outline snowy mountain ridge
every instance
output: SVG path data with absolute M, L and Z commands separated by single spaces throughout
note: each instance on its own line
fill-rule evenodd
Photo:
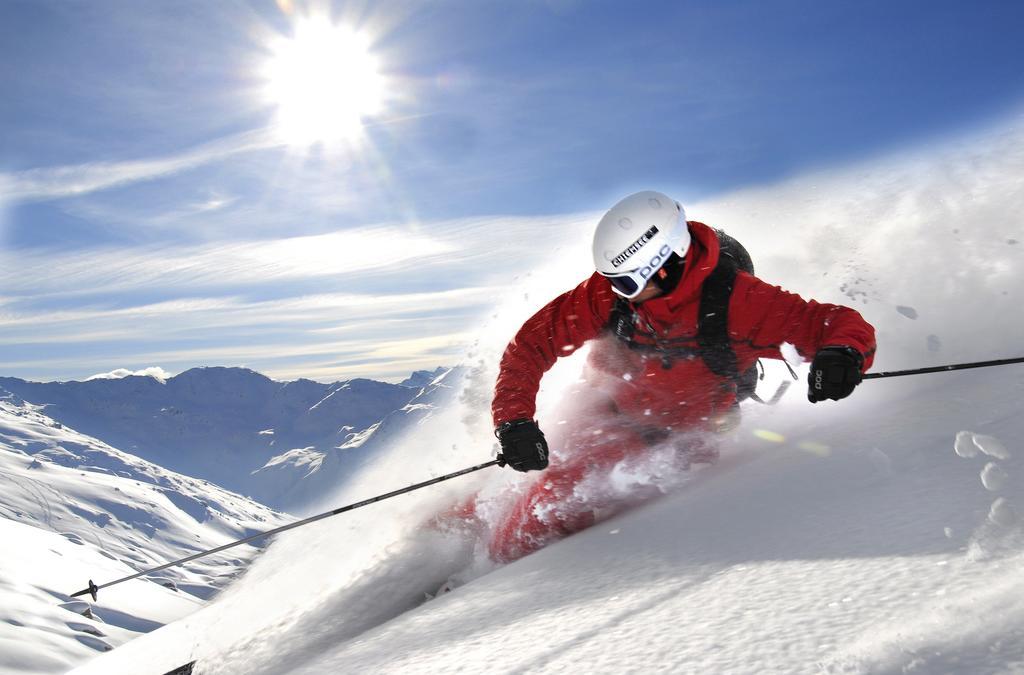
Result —
M 337 448 L 357 446 L 386 415 L 405 406 L 440 373 L 418 372 L 400 386 L 361 378 L 326 385 L 308 380 L 277 382 L 246 368 L 195 368 L 166 379 L 135 375 L 66 382 L 38 383 L 12 378 L 0 378 L 0 387 L 44 408 L 47 417 L 168 469 L 203 478 L 278 508 L 297 511 L 317 496 L 309 490 L 295 490 L 294 485 L 312 472 L 335 466 L 330 480 L 344 480 L 344 461 Z M 287 466 L 292 475 L 282 475 Z
M 100 591 L 99 601 L 67 595 L 84 587 L 90 577 L 101 584 L 295 520 L 204 480 L 182 475 L 108 445 L 46 415 L 56 406 L 29 402 L 0 387 L 0 534 L 11 551 L 0 562 L 0 672 L 57 672 L 196 610 L 241 572 L 256 550 L 249 544 Z M 348 439 L 331 453 L 309 447 L 290 450 L 270 460 L 253 477 L 297 503 L 311 503 L 336 489 L 372 455 L 406 429 L 429 418 L 449 398 L 460 371 L 443 369 L 419 375 L 426 383 L 407 404 L 358 432 L 343 426 Z M 330 398 L 379 383 L 349 382 L 327 389 L 308 380 L 289 384 L 306 390 L 307 400 L 321 396 L 314 406 L 330 411 Z M 145 390 L 151 383 L 131 381 L 125 383 L 131 391 Z M 263 381 L 257 374 L 238 373 L 243 381 Z M 117 387 L 104 377 L 101 390 Z M 258 433 L 273 438 L 275 430 L 266 428 Z M 120 409 L 135 412 L 127 402 Z
M 405 434 L 433 417 L 446 407 L 460 389 L 466 376 L 466 368 L 456 367 L 432 371 L 421 371 L 410 380 L 424 383 L 412 399 L 400 408 L 388 412 L 383 418 L 359 432 L 348 426 L 342 428 L 346 439 L 342 444 L 326 452 L 310 447 L 294 449 L 273 459 L 252 474 L 253 485 L 265 483 L 268 487 L 260 492 L 276 491 L 284 503 L 302 507 L 303 512 L 317 511 L 335 506 L 331 500 L 335 496 L 371 462 L 378 453 L 385 452 Z
M 89 598 L 73 600 L 67 595 L 84 587 L 90 577 L 100 584 L 285 523 L 288 518 L 250 500 L 205 481 L 169 471 L 96 440 L 46 416 L 42 409 L 0 388 L 0 535 L 6 552 L 0 559 L 0 672 L 56 671 L 196 610 L 237 575 L 257 549 L 248 545 L 139 580 L 129 589 L 110 588 L 95 604 Z

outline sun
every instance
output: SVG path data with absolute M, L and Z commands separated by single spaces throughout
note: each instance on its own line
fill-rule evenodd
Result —
M 332 24 L 328 19 L 307 18 L 296 23 L 293 37 L 279 39 L 270 46 L 271 54 L 264 69 L 266 98 L 277 108 L 274 125 L 275 131 L 282 141 L 290 145 L 308 145 L 349 140 L 361 134 L 366 119 L 380 112 L 383 108 L 385 84 L 377 60 L 370 50 L 370 40 L 364 35 L 346 26 Z

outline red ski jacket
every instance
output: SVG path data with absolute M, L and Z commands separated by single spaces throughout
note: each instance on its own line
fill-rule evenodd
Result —
M 587 385 L 605 393 L 612 409 L 633 419 L 638 425 L 675 430 L 711 428 L 715 420 L 728 413 L 736 401 L 735 383 L 712 372 L 701 358 L 675 359 L 666 365 L 657 354 L 633 350 L 606 329 L 617 297 L 606 278 L 596 273 L 575 288 L 557 297 L 526 321 L 503 353 L 492 406 L 494 426 L 516 419 L 534 417 L 536 396 L 542 376 L 559 358 L 570 354 L 587 342 L 595 339 L 584 374 Z M 824 346 L 850 346 L 864 355 L 864 371 L 872 364 L 875 348 L 874 328 L 855 310 L 843 306 L 807 301 L 744 272 L 738 272 L 729 304 L 727 329 L 740 373 L 751 367 L 758 358 L 781 358 L 780 345 L 790 342 L 804 358 L 811 358 Z M 712 227 L 690 220 L 691 244 L 687 252 L 683 277 L 671 293 L 634 306 L 643 322 L 663 339 L 697 349 L 697 324 L 702 284 L 718 264 L 719 242 Z

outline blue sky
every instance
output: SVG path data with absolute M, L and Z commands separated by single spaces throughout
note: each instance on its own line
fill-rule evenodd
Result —
M 545 229 L 593 215 L 634 189 L 663 189 L 686 203 L 929 143 L 990 124 L 1018 110 L 1024 98 L 1024 4 L 1017 2 L 577 2 L 570 0 L 506 2 L 169 2 L 4 0 L 0 10 L 0 374 L 37 379 L 77 379 L 112 369 L 160 366 L 173 373 L 195 365 L 246 365 L 280 378 L 342 379 L 358 375 L 399 380 L 404 372 L 455 360 L 497 298 L 530 269 Z M 362 116 L 362 130 L 341 141 L 294 144 L 275 133 L 283 103 L 267 93 L 266 69 L 279 45 L 314 16 L 361 31 L 383 78 L 381 104 Z

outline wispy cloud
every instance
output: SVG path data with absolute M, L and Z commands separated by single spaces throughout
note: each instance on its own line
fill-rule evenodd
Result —
M 152 339 L 156 325 L 162 325 L 157 334 L 167 338 L 198 330 L 209 334 L 223 328 L 272 327 L 279 332 L 294 330 L 325 335 L 363 330 L 372 334 L 374 325 L 388 323 L 392 332 L 396 321 L 422 315 L 426 310 L 435 315 L 486 306 L 496 296 L 509 289 L 501 287 L 472 287 L 435 292 L 383 295 L 338 293 L 307 296 L 271 301 L 247 301 L 237 298 L 207 298 L 175 300 L 117 309 L 99 306 L 59 311 L 38 310 L 24 311 L 4 310 L 0 315 L 0 322 L 5 328 L 0 344 L 22 344 L 27 342 L 78 343 L 111 339 Z
M 401 228 L 384 227 L 342 231 L 329 234 L 261 241 L 182 246 L 164 246 L 133 249 L 114 248 L 57 254 L 43 251 L 1 253 L 5 266 L 0 272 L 0 285 L 9 293 L 36 295 L 52 294 L 71 295 L 157 287 L 183 289 L 214 285 L 226 286 L 335 276 L 375 270 L 387 271 L 414 260 L 426 261 L 451 252 L 451 244 Z
M 280 145 L 267 130 L 256 130 L 220 139 L 172 156 L 138 160 L 97 162 L 66 166 L 33 169 L 16 172 L 0 173 L 0 202 L 30 201 L 80 196 L 98 191 L 163 177 L 189 170 L 242 153 L 271 148 Z
M 589 217 L 574 216 L 542 218 L 497 218 L 359 228 L 317 235 L 243 242 L 131 248 L 105 248 L 56 253 L 43 250 L 25 251 L 0 251 L 0 286 L 9 297 L 36 298 L 52 297 L 67 298 L 125 291 L 161 290 L 196 296 L 196 289 L 216 287 L 223 296 L 226 288 L 246 288 L 258 284 L 293 282 L 317 279 L 366 283 L 391 276 L 390 291 L 402 294 L 423 284 L 452 284 L 456 287 L 485 284 L 500 270 L 548 259 L 564 250 L 566 255 L 579 257 L 581 251 L 565 245 L 582 234 Z
M 556 257 L 570 285 L 589 262 L 588 246 L 574 246 L 588 237 L 589 215 L 545 218 L 488 218 L 372 228 L 276 240 L 157 249 L 122 249 L 53 253 L 6 253 L 0 276 L 5 295 L 0 302 L 0 372 L 45 379 L 89 376 L 103 369 L 138 369 L 157 364 L 171 372 L 197 365 L 247 365 L 279 378 L 310 377 L 325 380 L 359 376 L 401 379 L 411 370 L 456 362 L 488 321 L 499 298 L 516 296 L 523 305 L 531 269 Z

